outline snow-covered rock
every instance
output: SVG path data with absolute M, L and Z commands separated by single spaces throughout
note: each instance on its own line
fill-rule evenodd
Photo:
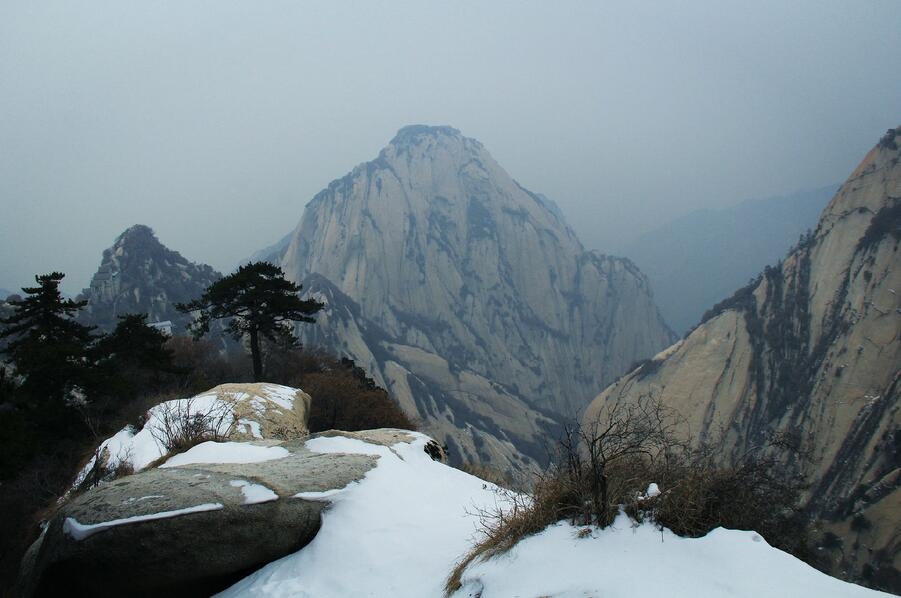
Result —
M 329 501 L 331 505 L 323 514 L 323 525 L 315 539 L 302 550 L 268 565 L 219 595 L 224 597 L 282 596 L 301 597 L 441 597 L 445 579 L 457 560 L 469 549 L 478 529 L 477 509 L 495 507 L 500 497 L 493 485 L 434 460 L 426 450 L 432 439 L 416 433 L 410 441 L 379 444 L 349 436 L 319 437 L 307 442 L 307 448 L 325 455 L 350 453 L 377 457 L 377 465 L 360 480 L 335 492 L 302 494 L 304 498 Z
M 242 384 L 222 384 L 193 397 L 164 402 L 149 410 L 143 426 L 139 431 L 130 425 L 100 444 L 95 454 L 78 475 L 75 484 L 76 488 L 90 476 L 103 477 L 104 472 L 116 470 L 121 465 L 135 471 L 140 471 L 167 453 L 167 437 L 178 434 L 187 421 L 189 426 L 200 422 L 223 439 L 240 441 L 263 440 L 294 440 L 309 435 L 308 425 L 311 397 L 299 389 L 267 383 L 246 383 Z
M 320 527 L 320 513 L 329 503 L 321 498 L 358 480 L 377 463 L 377 454 L 326 453 L 315 450 L 315 441 L 295 441 L 204 442 L 156 467 L 100 485 L 64 503 L 27 555 L 17 595 L 32 596 L 82 595 L 87 596 L 133 595 L 207 595 L 225 588 L 254 569 L 300 549 L 314 537 Z M 352 434 L 343 442 L 396 444 L 421 443 L 421 436 L 395 429 Z
M 306 443 L 309 449 L 324 453 L 355 453 L 378 456 L 377 465 L 357 482 L 335 492 L 304 496 L 325 498 L 333 504 L 323 514 L 322 527 L 314 540 L 300 551 L 268 565 L 222 593 L 218 598 L 279 598 L 344 597 L 441 598 L 446 577 L 479 536 L 477 511 L 505 505 L 504 497 L 493 485 L 430 460 L 423 450 L 429 439 L 418 434 L 413 441 L 384 446 L 347 438 L 318 438 Z M 757 533 L 718 529 L 704 538 L 679 538 L 650 524 L 636 525 L 623 515 L 607 530 L 592 528 L 589 537 L 577 538 L 578 528 L 562 523 L 521 542 L 508 554 L 471 564 L 463 574 L 463 586 L 453 598 L 535 596 L 636 598 L 656 596 L 703 598 L 729 596 L 746 598 L 816 596 L 820 598 L 876 597 L 886 595 L 838 580 L 817 571 L 792 556 L 769 546 Z
M 199 446 L 185 453 L 184 465 L 153 469 L 96 488 L 64 505 L 31 553 L 33 571 L 20 595 L 205 595 L 221 589 L 220 597 L 382 597 L 441 598 L 448 574 L 479 537 L 479 510 L 503 508 L 507 497 L 491 484 L 435 461 L 430 437 L 397 429 L 350 433 L 335 432 L 288 443 L 225 443 Z M 684 539 L 648 524 L 636 525 L 622 515 L 608 530 L 589 529 L 588 533 L 561 523 L 521 542 L 508 554 L 470 564 L 454 597 L 575 596 L 774 597 L 862 598 L 881 594 L 828 577 L 766 543 L 755 533 L 718 529 L 702 539 Z M 241 580 L 242 573 L 268 560 L 272 561 Z

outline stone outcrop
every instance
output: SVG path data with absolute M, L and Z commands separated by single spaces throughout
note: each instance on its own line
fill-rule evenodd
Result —
M 73 489 L 90 488 L 123 471 L 140 471 L 160 459 L 175 445 L 179 445 L 189 436 L 200 436 L 225 441 L 245 441 L 268 440 L 291 441 L 308 436 L 311 397 L 300 389 L 267 383 L 231 383 L 220 385 L 190 398 L 170 400 L 156 405 L 146 413 L 142 427 L 138 430 L 131 424 L 100 444 L 92 457 L 76 477 Z
M 224 589 L 263 565 L 299 550 L 313 539 L 320 528 L 322 510 L 327 507 L 330 493 L 360 479 L 375 466 L 379 457 L 370 454 L 324 453 L 308 449 L 305 442 L 318 436 L 341 437 L 388 447 L 416 441 L 423 437 L 403 430 L 382 429 L 353 432 L 330 431 L 289 441 L 266 439 L 247 442 L 206 442 L 129 475 L 103 483 L 64 501 L 26 555 L 16 591 L 16 596 L 207 596 Z M 221 385 L 218 389 L 258 403 L 266 390 L 252 395 L 246 385 Z M 424 451 L 434 460 L 443 461 L 442 448 L 432 440 L 424 444 Z
M 264 383 L 230 383 L 217 386 L 203 394 L 215 396 L 229 405 L 233 415 L 233 424 L 226 435 L 228 439 L 241 440 L 269 439 L 292 440 L 307 436 L 311 402 L 311 397 L 299 389 Z
M 639 359 L 653 354 L 673 339 L 654 304 L 647 280 L 630 261 L 585 250 L 550 201 L 523 188 L 501 168 L 479 142 L 449 127 L 404 127 L 378 157 L 332 183 L 312 200 L 286 246 L 273 251 L 289 278 L 330 295 L 331 311 L 320 314 L 318 327 L 300 327 L 306 345 L 318 340 L 354 359 L 431 433 L 447 443 L 456 460 L 488 460 L 504 469 L 545 456 L 547 415 L 576 417 L 598 389 Z
M 793 450 L 779 451 L 787 474 L 802 474 L 813 483 L 807 495 L 811 512 L 821 523 L 821 531 L 835 533 L 840 540 L 825 543 L 824 551 L 833 561 L 836 572 L 901 591 L 901 401 L 901 220 L 901 128 L 889 131 L 852 174 L 822 214 L 816 230 L 775 267 L 768 267 L 758 279 L 712 309 L 686 338 L 605 389 L 590 405 L 584 420 L 591 421 L 606 404 L 652 395 L 685 417 L 685 429 L 697 442 L 725 437 L 724 461 L 776 439 Z
M 104 250 L 101 263 L 90 284 L 78 298 L 88 300 L 88 305 L 80 312 L 79 319 L 109 332 L 116 326 L 117 316 L 131 313 L 148 314 L 148 323 L 170 321 L 173 327 L 167 333 L 184 333 L 192 317 L 175 310 L 175 303 L 186 303 L 199 297 L 207 287 L 222 276 L 209 265 L 193 263 L 161 244 L 148 226 L 134 225 L 123 232 L 109 249 Z

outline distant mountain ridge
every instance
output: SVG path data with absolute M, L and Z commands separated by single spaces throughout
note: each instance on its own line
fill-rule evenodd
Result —
M 159 242 L 152 229 L 144 225 L 134 225 L 123 232 L 109 249 L 104 250 L 100 266 L 92 278 L 90 285 L 79 297 L 89 302 L 79 314 L 79 319 L 108 331 L 116 326 L 117 316 L 132 313 L 148 314 L 148 322 L 171 321 L 175 333 L 184 333 L 192 317 L 176 310 L 174 304 L 188 302 L 200 296 L 209 285 L 222 276 L 209 265 L 191 262 Z
M 683 333 L 696 324 L 709 306 L 729 296 L 735 288 L 743 285 L 766 266 L 775 264 L 804 233 L 815 226 L 820 214 L 839 187 L 835 184 L 776 197 L 746 200 L 735 206 L 715 210 L 707 209 L 695 211 L 640 236 L 620 249 L 621 253 L 633 260 L 649 278 L 658 305 L 668 324 L 677 332 Z
M 586 251 L 551 201 L 522 187 L 501 168 L 479 142 L 452 128 L 421 126 L 404 127 L 374 160 L 360 165 L 312 198 L 287 246 L 275 256 L 288 277 L 313 289 L 312 275 L 331 282 L 333 294 L 346 308 L 338 325 L 326 311 L 318 328 L 300 327 L 306 343 L 323 334 L 328 346 L 347 353 L 433 433 L 446 442 L 460 461 L 489 461 L 503 468 L 520 468 L 523 446 L 533 459 L 546 452 L 540 445 L 548 440 L 546 412 L 576 418 L 599 387 L 623 372 L 629 364 L 662 348 L 674 337 L 655 308 L 647 280 L 629 260 Z

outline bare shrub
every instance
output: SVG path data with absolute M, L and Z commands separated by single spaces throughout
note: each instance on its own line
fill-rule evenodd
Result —
M 198 409 L 195 405 L 195 400 L 192 398 L 179 401 L 174 401 L 160 405 L 156 414 L 156 420 L 151 426 L 151 434 L 170 454 L 182 452 L 205 441 L 220 441 L 225 439 L 233 423 L 233 413 L 230 403 L 222 397 L 205 410 Z
M 115 456 L 113 460 L 108 449 L 104 448 L 95 451 L 90 462 L 91 466 L 80 480 L 76 480 L 75 486 L 69 496 L 76 496 L 102 483 L 111 481 L 134 473 L 134 468 L 132 464 L 130 448 L 125 454 Z
M 462 572 L 477 559 L 487 559 L 511 549 L 516 543 L 558 521 L 569 520 L 573 525 L 606 527 L 622 509 L 637 521 L 649 521 L 683 536 L 699 537 L 718 527 L 758 531 L 773 545 L 802 558 L 810 558 L 807 547 L 808 523 L 800 506 L 802 479 L 782 474 L 776 456 L 782 448 L 779 444 L 749 451 L 730 465 L 722 464 L 723 446 L 694 448 L 675 440 L 672 433 L 678 419 L 649 395 L 631 403 L 608 405 L 597 420 L 586 426 L 568 426 L 560 443 L 555 465 L 537 481 L 531 494 L 511 494 L 507 502 L 492 509 L 477 512 L 484 538 L 458 563 L 446 582 L 445 590 L 448 595 L 461 587 Z M 652 481 L 663 491 L 652 498 L 643 495 Z
M 650 472 L 650 477 L 657 482 L 662 492 L 658 496 L 626 505 L 626 512 L 639 521 L 648 519 L 680 536 L 701 537 L 717 527 L 756 531 L 765 537 L 770 544 L 802 558 L 808 557 L 808 523 L 801 505 L 801 494 L 805 487 L 803 478 L 784 475 L 777 459 L 763 447 L 748 451 L 729 466 L 723 465 L 718 458 L 721 451 L 717 447 L 703 446 L 658 463 Z
M 558 475 L 569 488 L 573 503 L 568 505 L 569 517 L 574 524 L 605 526 L 612 522 L 618 511 L 619 505 L 627 501 L 642 484 L 647 488 L 647 474 L 655 461 L 672 453 L 677 444 L 671 433 L 676 421 L 675 415 L 650 396 L 643 396 L 632 402 L 618 402 L 605 406 L 595 421 L 583 426 L 567 426 L 560 447 Z
M 310 431 L 315 432 L 336 429 L 347 431 L 354 431 L 379 428 L 397 428 L 411 430 L 416 430 L 417 426 L 389 396 L 386 391 L 376 386 L 368 379 L 360 379 L 353 370 L 346 367 L 338 367 L 327 372 L 306 374 L 303 389 L 312 397 L 309 425 Z
M 566 517 L 566 506 L 570 501 L 567 487 L 558 477 L 551 475 L 538 478 L 531 494 L 527 494 L 504 490 L 497 491 L 499 499 L 494 508 L 475 510 L 479 520 L 480 532 L 483 538 L 457 563 L 445 583 L 445 592 L 448 596 L 462 586 L 462 574 L 469 565 L 477 560 L 485 560 L 508 551 L 525 537 L 541 532 L 548 526 Z

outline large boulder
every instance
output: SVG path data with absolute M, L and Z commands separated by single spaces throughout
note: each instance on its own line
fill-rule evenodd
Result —
M 264 564 L 299 550 L 316 536 L 328 493 L 362 478 L 376 464 L 377 456 L 357 454 L 322 454 L 306 449 L 304 440 L 282 441 L 256 441 L 248 442 L 206 442 L 175 456 L 157 467 L 99 485 L 63 504 L 26 557 L 16 594 L 26 596 L 84 595 L 89 596 L 206 596 L 222 590 Z M 387 446 L 413 439 L 410 434 L 397 430 L 377 430 L 348 436 Z
M 234 417 L 234 424 L 227 434 L 229 438 L 251 440 L 260 438 L 290 440 L 304 437 L 309 434 L 308 424 L 311 404 L 311 397 L 299 389 L 266 383 L 249 383 L 237 384 L 220 384 L 204 394 L 220 397 L 230 404 Z
M 127 426 L 115 435 L 103 442 L 76 478 L 75 486 L 83 489 L 94 485 L 99 481 L 118 475 L 123 471 L 140 471 L 184 444 L 193 444 L 190 437 L 202 436 L 219 440 L 234 440 L 238 441 L 269 440 L 291 441 L 307 436 L 311 397 L 300 389 L 268 383 L 221 384 L 193 397 L 163 402 L 148 411 L 140 425 Z

